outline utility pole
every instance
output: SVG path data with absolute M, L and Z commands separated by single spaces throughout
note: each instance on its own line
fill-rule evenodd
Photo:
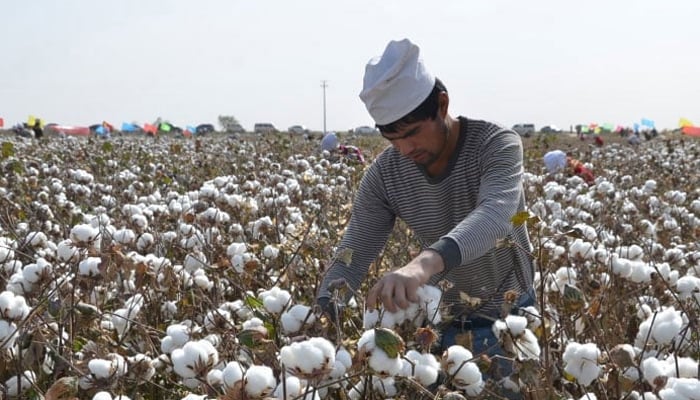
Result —
M 326 89 L 328 86 L 326 79 L 321 81 L 321 86 L 323 89 L 323 130 L 324 136 L 327 132 L 326 127 Z

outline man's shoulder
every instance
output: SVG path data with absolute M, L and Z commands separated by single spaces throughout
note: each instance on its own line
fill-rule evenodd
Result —
M 514 133 L 513 130 L 500 123 L 493 121 L 482 119 L 474 119 L 462 116 L 460 116 L 461 121 L 466 121 L 466 129 L 470 132 L 475 132 L 481 135 L 488 136 L 495 133 L 502 132 L 510 132 Z

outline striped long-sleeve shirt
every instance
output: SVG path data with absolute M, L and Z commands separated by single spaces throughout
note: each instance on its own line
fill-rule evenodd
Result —
M 355 291 L 365 278 L 369 267 L 387 242 L 397 217 L 405 221 L 424 248 L 433 248 L 443 256 L 446 271 L 431 278 L 431 285 L 442 279 L 450 280 L 454 286 L 443 296 L 443 301 L 452 305 L 452 313 L 470 312 L 461 305 L 460 292 L 482 301 L 477 313 L 494 315 L 499 312 L 505 291 L 512 290 L 523 293 L 531 288 L 533 277 L 533 265 L 527 254 L 531 247 L 525 225 L 513 227 L 511 219 L 515 214 L 525 209 L 524 191 L 522 186 L 523 160 L 522 142 L 518 134 L 488 122 L 460 117 L 460 134 L 456 148 L 443 175 L 435 177 L 428 176 L 425 169 L 402 155 L 394 148 L 388 148 L 378 156 L 363 177 L 354 201 L 351 219 L 337 249 L 352 249 L 352 259 L 349 266 L 339 259 L 329 267 L 318 294 L 318 298 L 329 297 L 328 283 L 343 277 Z M 507 237 L 518 246 L 496 247 L 497 241 Z

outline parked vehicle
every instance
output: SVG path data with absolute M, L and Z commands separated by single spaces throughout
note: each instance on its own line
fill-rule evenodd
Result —
M 204 135 L 206 134 L 215 132 L 215 128 L 213 124 L 205 123 L 206 124 L 201 124 L 197 126 L 196 125 L 195 132 L 193 132 L 197 135 Z
M 547 126 L 543 126 L 540 130 L 541 133 L 560 133 L 563 131 L 554 125 L 545 125 Z
M 379 130 L 375 127 L 365 126 L 359 126 L 353 130 L 353 133 L 358 134 L 364 134 L 368 135 L 373 134 L 378 134 Z
M 288 128 L 288 132 L 294 134 L 304 134 L 309 133 L 309 131 L 305 126 L 301 125 L 293 125 Z
M 254 133 L 258 134 L 277 133 L 278 131 L 275 126 L 271 123 L 255 123 L 254 128 Z
M 536 132 L 535 125 L 530 123 L 520 123 L 522 124 L 517 124 L 512 127 L 512 130 L 519 134 L 520 135 L 525 137 L 529 137 Z

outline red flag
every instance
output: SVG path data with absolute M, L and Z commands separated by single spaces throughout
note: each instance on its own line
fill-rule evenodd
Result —
M 0 117 L 0 128 L 4 127 L 4 119 Z

